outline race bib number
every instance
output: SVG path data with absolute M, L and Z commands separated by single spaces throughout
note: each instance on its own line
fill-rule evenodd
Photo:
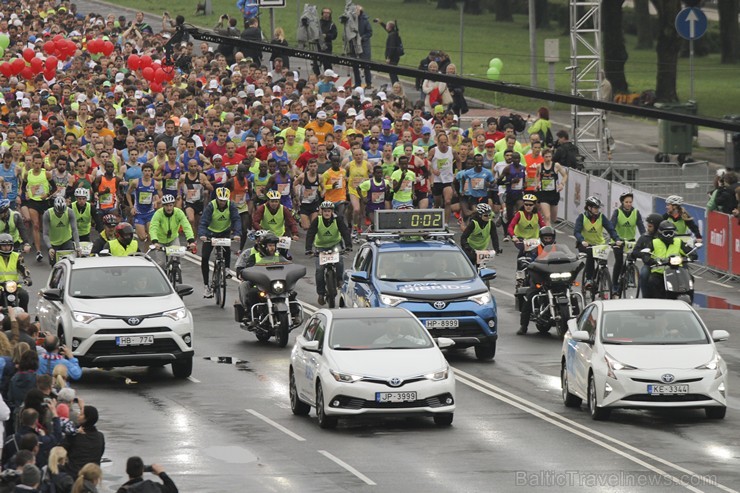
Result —
M 522 190 L 523 186 L 521 185 L 523 185 L 521 180 L 520 180 L 516 182 L 512 182 L 511 189 L 514 190 Z
M 290 185 L 289 183 L 286 183 L 282 184 L 278 184 L 277 187 L 278 192 L 283 196 L 285 196 L 289 195 L 290 189 Z
M 383 192 L 372 192 L 371 197 L 371 199 L 372 203 L 377 204 L 383 203 L 385 199 L 385 193 Z
M 114 199 L 112 194 L 111 193 L 107 193 L 99 196 L 100 202 L 102 205 L 107 206 L 112 206 L 114 203 Z
M 9 182 L 4 182 L 4 191 L 6 196 L 12 193 L 13 189 L 13 183 Z
M 193 202 L 197 201 L 201 199 L 201 192 L 200 188 L 192 188 L 194 189 L 189 189 L 188 188 L 186 197 L 188 202 Z
M 472 190 L 484 190 L 485 188 L 485 179 L 483 178 L 471 178 L 470 183 Z
M 257 186 L 255 189 L 257 197 L 263 198 L 265 197 L 265 193 L 266 187 L 264 186 Z
M 305 188 L 303 192 L 303 196 L 302 201 L 305 203 L 311 203 L 315 201 L 317 197 L 318 192 L 316 188 Z
M 291 237 L 285 236 L 279 238 L 279 240 L 277 244 L 277 248 L 282 249 L 289 250 L 291 245 L 292 241 Z
M 233 199 L 234 203 L 238 206 L 242 206 L 246 204 L 246 195 L 245 193 L 241 193 L 239 194 L 235 194 Z
M 326 252 L 320 252 L 319 257 L 319 264 L 322 265 L 334 263 L 339 263 L 339 252 L 333 251 L 328 251 Z
M 523 240 L 524 248 L 525 251 L 530 251 L 536 248 L 540 245 L 540 241 L 537 237 L 532 239 L 525 239 Z
M 178 180 L 176 179 L 166 179 L 165 182 L 165 188 L 168 190 L 173 190 L 177 188 Z
M 152 192 L 140 192 L 139 195 L 138 203 L 144 205 L 148 205 L 152 204 L 152 200 L 153 196 Z
M 496 254 L 495 250 L 476 250 L 476 257 L 478 265 L 487 265 L 488 261 L 493 260 Z
M 184 256 L 187 248 L 184 246 L 168 246 L 166 247 L 165 248 L 165 252 L 167 256 L 171 256 L 178 257 Z
M 531 177 L 527 177 L 526 180 L 526 184 L 527 188 L 532 188 L 535 186 L 536 182 L 536 178 Z
M 555 189 L 555 180 L 551 178 L 544 178 L 541 180 L 542 186 L 542 190 L 545 191 L 554 191 Z
M 38 184 L 40 185 L 34 185 L 31 187 L 31 191 L 32 195 L 37 197 L 41 196 L 45 193 L 45 189 L 43 184 Z
M 338 189 L 344 188 L 344 184 L 342 176 L 332 179 L 332 187 Z
M 227 173 L 225 172 L 216 172 L 218 173 L 214 173 L 214 179 L 216 183 L 222 183 L 226 181 L 227 177 Z
M 401 186 L 401 190 L 405 192 L 408 192 L 412 190 L 413 182 L 410 180 L 404 179 Z

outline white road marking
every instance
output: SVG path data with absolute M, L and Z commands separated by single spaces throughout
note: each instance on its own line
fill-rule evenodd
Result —
M 507 296 L 511 298 L 515 298 L 516 297 L 512 294 L 506 291 L 499 289 L 495 287 L 490 287 L 491 290 L 503 295 Z
M 191 376 L 190 375 L 187 379 L 192 382 L 195 383 L 201 383 L 201 381 Z
M 732 286 L 715 281 L 709 280 L 707 282 L 720 286 L 727 288 L 732 288 Z
M 298 441 L 306 441 L 304 438 L 276 422 L 256 411 L 252 409 L 245 409 L 245 411 L 251 414 L 277 429 L 282 432 Z
M 739 493 L 735 490 L 715 482 L 711 479 L 617 439 L 592 429 L 558 414 L 461 370 L 454 368 L 455 373 L 458 381 L 492 397 L 507 403 L 556 426 L 626 458 L 631 461 L 643 466 L 650 470 L 667 478 L 679 485 L 696 492 L 701 491 L 683 482 L 678 478 L 624 451 L 625 449 L 666 466 L 687 475 L 701 480 L 706 484 L 730 493 Z
M 324 450 L 318 450 L 318 452 L 337 464 L 370 486 L 374 486 L 377 484 L 353 467 L 348 464 L 330 453 Z

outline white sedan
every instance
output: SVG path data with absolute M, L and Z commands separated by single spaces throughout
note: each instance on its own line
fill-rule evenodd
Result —
M 692 307 L 682 301 L 672 300 L 641 299 L 635 300 L 596 301 L 587 306 L 577 320 L 569 320 L 569 330 L 564 337 L 561 360 L 561 382 L 564 405 L 577 408 L 585 399 L 593 419 L 607 419 L 614 408 L 704 408 L 708 418 L 721 419 L 725 417 L 727 402 L 727 365 L 715 348 L 715 341 L 725 341 L 730 335 L 724 330 L 709 331 Z
M 455 406 L 455 377 L 439 348 L 454 345 L 452 340 L 439 337 L 437 345 L 420 322 L 408 310 L 397 308 L 320 310 L 308 320 L 302 333 L 297 338 L 292 351 L 289 376 L 291 410 L 297 415 L 307 415 L 311 407 L 315 407 L 321 428 L 334 428 L 339 418 L 368 414 L 381 415 L 432 415 L 437 425 L 448 426 L 452 423 Z

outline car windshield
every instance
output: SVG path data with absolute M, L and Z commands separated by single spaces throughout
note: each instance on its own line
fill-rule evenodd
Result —
M 134 266 L 136 267 L 108 267 L 77 269 L 71 274 L 69 293 L 72 297 L 91 299 L 125 297 L 131 298 L 136 297 L 150 297 L 165 296 L 172 293 L 172 287 L 167 280 L 156 267 Z
M 419 281 L 424 280 L 447 281 L 471 280 L 476 274 L 467 259 L 461 251 L 453 250 L 440 251 L 420 250 L 404 250 L 380 253 L 378 257 L 377 270 L 377 278 L 386 281 Z
M 413 349 L 432 348 L 434 344 L 429 335 L 416 319 L 409 317 L 399 318 L 378 318 L 344 319 L 334 320 L 330 333 L 329 346 L 335 350 L 372 350 L 395 349 Z
M 601 336 L 603 344 L 660 345 L 684 345 L 709 344 L 709 339 L 707 334 L 696 315 L 690 311 L 664 310 L 636 310 L 634 311 L 606 311 L 603 316 Z

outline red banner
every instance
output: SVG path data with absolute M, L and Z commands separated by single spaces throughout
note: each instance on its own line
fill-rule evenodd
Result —
M 732 273 L 736 275 L 740 275 L 740 223 L 736 218 L 732 218 L 731 221 L 731 245 L 732 267 Z
M 707 217 L 707 232 L 705 242 L 707 246 L 707 265 L 723 271 L 729 272 L 730 264 L 730 229 L 729 218 L 731 216 L 714 211 L 710 211 Z

